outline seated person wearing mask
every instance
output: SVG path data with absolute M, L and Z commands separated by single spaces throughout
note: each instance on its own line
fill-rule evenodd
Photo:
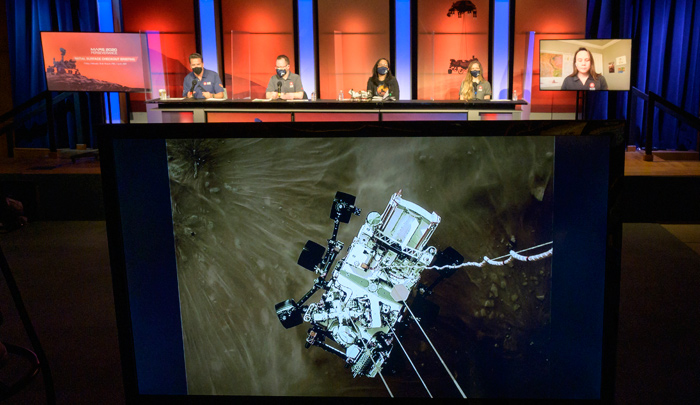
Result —
M 384 58 L 380 58 L 375 64 L 372 71 L 372 76 L 368 79 L 367 86 L 367 92 L 373 97 L 380 97 L 384 99 L 391 97 L 397 100 L 399 99 L 399 85 L 397 80 L 391 73 L 388 60 Z
M 482 74 L 482 68 L 480 62 L 476 59 L 472 59 L 469 63 L 468 71 L 469 73 L 461 83 L 459 95 L 460 95 L 460 100 L 491 100 L 492 90 L 489 82 L 485 80 Z
M 198 53 L 194 53 L 189 56 L 189 61 L 192 71 L 185 77 L 183 85 L 183 97 L 198 99 L 209 99 L 213 98 L 220 99 L 224 99 L 224 89 L 218 73 L 204 68 L 202 56 Z
M 290 63 L 289 58 L 285 55 L 279 55 L 276 60 L 276 74 L 271 77 L 266 90 L 266 98 L 271 99 L 283 99 L 287 100 L 304 98 L 304 92 L 301 80 L 299 75 L 290 72 Z

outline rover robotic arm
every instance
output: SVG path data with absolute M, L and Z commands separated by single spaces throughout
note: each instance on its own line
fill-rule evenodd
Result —
M 360 215 L 361 210 L 354 205 L 356 197 L 338 191 L 333 202 L 330 216 L 335 225 L 327 249 L 311 240 L 307 242 L 298 258 L 298 264 L 318 275 L 311 289 L 297 302 L 291 299 L 278 303 L 275 308 L 279 319 L 285 328 L 292 328 L 305 322 L 310 324 L 305 347 L 317 346 L 342 358 L 355 375 L 373 377 L 379 372 L 391 353 L 395 337 L 394 326 L 404 317 L 404 304 L 410 292 L 417 284 L 424 269 L 434 262 L 439 265 L 461 263 L 464 259 L 451 248 L 439 253 L 436 248 L 426 245 L 441 220 L 438 215 L 402 198 L 400 191 L 393 195 L 383 213 L 370 212 L 344 258 L 332 265 L 345 245 L 337 239 L 339 223 L 348 223 L 352 215 Z M 319 301 L 304 305 L 318 290 L 325 290 Z

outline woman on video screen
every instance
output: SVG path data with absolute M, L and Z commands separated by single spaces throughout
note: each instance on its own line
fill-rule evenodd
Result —
M 575 53 L 573 64 L 573 73 L 565 78 L 562 84 L 561 90 L 608 90 L 608 86 L 604 76 L 596 73 L 594 60 L 589 50 L 585 48 L 581 47 Z
M 490 83 L 484 79 L 482 72 L 482 67 L 480 63 L 477 59 L 473 59 L 469 63 L 467 71 L 468 72 L 461 84 L 460 89 L 460 100 L 491 100 L 492 91 Z

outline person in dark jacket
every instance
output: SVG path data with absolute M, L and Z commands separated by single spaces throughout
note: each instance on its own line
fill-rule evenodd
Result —
M 573 73 L 565 78 L 562 84 L 561 90 L 608 90 L 608 86 L 604 76 L 600 75 L 596 71 L 594 60 L 590 51 L 582 47 L 576 51 L 573 63 Z
M 372 75 L 368 80 L 367 85 L 367 92 L 373 97 L 381 97 L 385 99 L 391 97 L 397 101 L 399 98 L 399 86 L 398 82 L 391 72 L 388 60 L 384 58 L 380 58 L 375 64 L 373 68 Z

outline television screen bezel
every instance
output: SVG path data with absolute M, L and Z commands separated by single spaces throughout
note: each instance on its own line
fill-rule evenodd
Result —
M 538 81 L 538 89 L 542 92 L 560 92 L 567 93 L 565 92 L 589 91 L 587 90 L 567 90 L 546 88 L 542 89 L 541 74 L 541 58 L 542 42 L 553 41 L 617 41 L 629 41 L 630 45 L 630 58 L 628 62 L 628 68 L 630 79 L 627 89 L 619 89 L 597 90 L 593 92 L 623 92 L 630 91 L 632 87 L 632 80 L 634 69 L 632 60 L 634 53 L 634 41 L 630 38 L 612 38 L 608 39 L 590 38 L 548 38 L 544 39 L 539 39 L 538 46 L 537 61 Z M 602 76 L 607 77 L 607 73 L 603 70 Z
M 600 397 L 596 402 L 609 402 L 614 398 L 615 356 L 617 341 L 617 319 L 619 296 L 620 252 L 622 228 L 619 204 L 624 163 L 624 142 L 619 129 L 627 124 L 623 121 L 595 121 L 583 122 L 561 121 L 520 121 L 515 122 L 440 122 L 342 123 L 274 123 L 218 124 L 153 124 L 103 125 L 98 128 L 107 228 L 125 391 L 127 402 L 148 403 L 168 403 L 175 401 L 186 403 L 216 403 L 231 400 L 231 397 L 172 394 L 146 395 L 139 392 L 129 291 L 119 197 L 114 158 L 113 141 L 121 139 L 169 139 L 201 137 L 220 138 L 232 133 L 239 137 L 268 137 L 272 134 L 285 134 L 281 137 L 291 137 L 328 132 L 335 134 L 371 127 L 370 134 L 391 136 L 391 131 L 398 131 L 394 135 L 417 130 L 433 136 L 487 136 L 495 133 L 508 136 L 541 134 L 568 137 L 584 135 L 601 136 L 610 139 L 607 206 L 606 264 L 602 324 L 603 324 Z M 362 398 L 363 403 L 378 403 L 386 399 L 380 398 Z M 332 398 L 339 402 L 356 403 L 359 398 Z M 269 401 L 270 397 L 245 397 L 249 401 Z M 531 402 L 531 398 L 509 398 L 513 401 L 523 400 Z
M 120 93 L 131 94 L 150 93 L 153 87 L 150 69 L 150 60 L 148 44 L 148 36 L 143 32 L 89 32 L 67 31 L 40 31 L 41 55 L 42 59 L 43 73 L 45 81 L 47 87 L 47 91 L 62 92 L 106 93 Z M 133 88 L 127 91 L 123 90 L 73 90 L 55 89 L 49 88 L 49 83 L 47 75 L 47 70 L 43 38 L 44 33 L 57 34 L 69 34 L 102 35 L 139 35 L 141 42 L 141 52 L 143 71 L 146 88 Z

